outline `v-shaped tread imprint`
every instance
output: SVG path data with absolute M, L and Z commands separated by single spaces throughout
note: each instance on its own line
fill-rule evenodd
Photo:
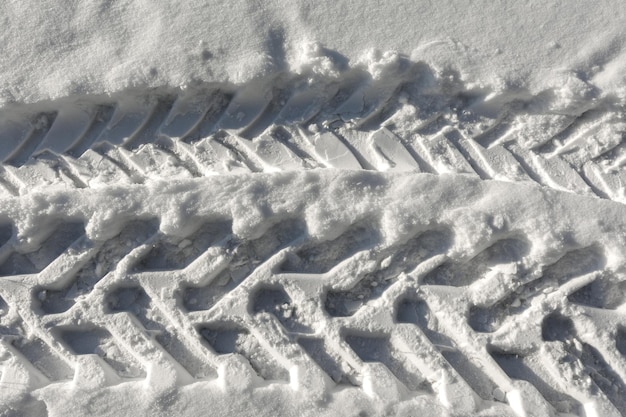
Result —
M 623 300 L 613 292 L 626 290 L 623 284 L 624 239 L 609 240 L 588 232 L 589 219 L 578 219 L 569 232 L 577 238 L 562 241 L 558 251 L 540 244 L 542 235 L 528 226 L 523 212 L 507 213 L 509 225 L 481 225 L 492 232 L 475 234 L 469 245 L 462 238 L 466 225 L 447 216 L 466 204 L 453 198 L 441 212 L 427 206 L 413 208 L 440 226 L 418 226 L 397 237 L 389 237 L 380 225 L 385 213 L 384 196 L 407 183 L 402 174 L 381 174 L 384 182 L 360 221 L 320 233 L 313 231 L 317 219 L 298 212 L 276 212 L 258 220 L 259 230 L 255 236 L 238 235 L 235 218 L 227 218 L 219 205 L 233 206 L 233 202 L 214 200 L 212 191 L 224 186 L 202 178 L 188 179 L 185 186 L 202 202 L 173 228 L 158 225 L 172 207 L 163 203 L 174 190 L 153 190 L 141 196 L 154 218 L 132 221 L 100 237 L 108 222 L 90 225 L 41 213 L 38 223 L 57 225 L 32 235 L 37 242 L 21 247 L 19 237 L 30 231 L 9 228 L 3 247 L 5 275 L 0 280 L 2 346 L 5 353 L 0 383 L 14 394 L 3 396 L 4 401 L 26 401 L 34 388 L 45 399 L 46 392 L 70 384 L 84 390 L 104 390 L 122 383 L 148 383 L 157 394 L 174 385 L 204 384 L 207 389 L 257 389 L 264 386 L 296 391 L 308 398 L 324 398 L 340 387 L 389 407 L 429 397 L 433 407 L 471 414 L 484 410 L 502 415 L 531 415 L 537 410 L 578 415 L 619 415 L 624 405 L 619 392 L 626 378 L 623 353 L 616 346 L 623 341 Z M 410 186 L 419 191 L 425 178 L 442 194 L 459 182 L 483 195 L 502 190 L 503 183 L 462 176 L 436 180 L 426 174 L 411 175 Z M 92 205 L 108 198 L 105 190 L 60 190 L 56 196 L 42 197 L 52 208 L 69 198 L 88 222 L 98 221 Z M 580 198 L 604 211 L 623 231 L 625 227 L 621 204 L 559 192 L 553 196 L 567 217 Z M 509 184 L 521 193 L 508 199 L 534 198 L 536 204 L 547 204 L 539 187 Z M 311 180 L 302 173 L 285 173 L 288 192 Z M 21 225 L 21 210 L 0 205 L 0 214 Z M 138 220 L 140 208 L 125 205 L 116 215 Z M 276 174 L 257 174 L 249 180 L 269 185 Z M 342 183 L 329 171 L 315 171 L 318 178 Z M 351 195 L 329 197 L 320 191 L 319 199 L 350 200 Z M 496 201 L 481 208 L 487 215 L 498 210 Z M 310 206 L 294 192 L 289 198 L 297 205 Z M 33 204 L 33 197 L 23 196 L 17 206 Z M 128 198 L 135 186 L 117 187 Z M 557 317 L 566 317 L 571 324 L 560 326 Z M 564 354 L 575 368 L 564 368 Z M 572 385 L 571 372 L 580 383 Z M 181 230 L 173 236 L 166 230 Z
M 433 76 L 425 65 L 406 62 L 399 73 L 390 78 L 375 78 L 358 68 L 347 70 L 340 79 L 320 79 L 311 84 L 304 76 L 284 74 L 254 81 L 241 86 L 219 85 L 196 86 L 190 91 L 158 89 L 117 93 L 106 97 L 79 97 L 38 105 L 13 105 L 0 112 L 0 136 L 4 141 L 2 159 L 9 170 L 19 169 L 21 174 L 0 182 L 11 184 L 21 195 L 52 185 L 68 187 L 114 184 L 125 176 L 130 183 L 176 176 L 202 176 L 236 172 L 242 166 L 255 172 L 291 171 L 319 167 L 346 169 L 425 171 L 437 174 L 450 173 L 477 175 L 482 178 L 509 181 L 529 181 L 560 190 L 626 202 L 623 164 L 624 132 L 623 109 L 609 101 L 597 100 L 585 108 L 571 110 L 572 114 L 542 111 L 544 96 L 508 100 L 468 90 L 458 81 L 455 94 L 447 93 L 443 79 L 439 90 L 431 86 L 423 92 L 423 77 Z M 489 110 L 492 102 L 499 102 L 502 109 L 496 116 Z M 50 172 L 38 167 L 43 154 Z M 80 182 L 64 180 L 63 172 L 70 174 Z
M 445 415 L 518 416 L 626 416 L 626 216 L 626 182 L 623 110 L 599 99 L 592 108 L 564 113 L 541 111 L 541 97 L 501 99 L 437 79 L 424 64 L 406 63 L 393 78 L 379 78 L 356 66 L 338 78 L 283 74 L 240 85 L 202 85 L 186 91 L 169 88 L 121 92 L 104 97 L 79 97 L 0 110 L 0 388 L 0 413 L 49 407 L 57 394 L 72 391 L 84 404 L 118 390 L 148 390 L 153 401 L 172 401 L 201 391 L 216 401 L 252 400 L 265 391 L 298 398 L 299 404 L 345 401 L 368 404 L 385 416 L 413 407 Z M 487 111 L 491 99 L 502 104 L 497 114 Z M 591 215 L 581 218 L 581 204 Z

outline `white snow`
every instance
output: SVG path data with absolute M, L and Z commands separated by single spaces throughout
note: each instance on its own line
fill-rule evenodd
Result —
M 226 2 L 162 0 L 157 3 L 135 0 L 78 2 L 65 0 L 44 3 L 30 0 L 2 2 L 0 14 L 4 18 L 0 41 L 3 46 L 3 55 L 0 61 L 1 97 L 4 102 L 32 102 L 78 94 L 110 93 L 137 86 L 191 86 L 200 81 L 241 83 L 261 75 L 288 70 L 297 72 L 309 68 L 320 74 L 336 74 L 346 62 L 363 62 L 372 69 L 392 65 L 397 54 L 403 54 L 415 61 L 424 61 L 440 72 L 458 72 L 462 79 L 479 87 L 518 91 L 536 91 L 560 87 L 577 78 L 600 86 L 604 90 L 623 96 L 624 40 L 623 22 L 626 14 L 619 2 L 607 0 L 592 3 L 582 0 L 559 2 L 427 1 L 399 0 L 389 5 L 376 0 L 324 1 L 311 2 L 274 0 L 259 2 L 239 0 Z
M 534 186 L 486 181 L 455 175 L 410 174 L 323 171 L 244 175 L 150 183 L 145 187 L 122 185 L 77 193 L 69 191 L 53 191 L 2 201 L 0 214 L 15 219 L 19 231 L 17 248 L 39 238 L 40 226 L 59 216 L 85 220 L 88 237 L 97 243 L 118 232 L 128 219 L 155 215 L 164 234 L 175 235 L 196 228 L 200 219 L 233 218 L 233 233 L 242 238 L 257 237 L 272 224 L 300 215 L 304 216 L 308 235 L 318 240 L 332 240 L 361 218 L 382 225 L 382 242 L 396 244 L 435 227 L 449 229 L 454 237 L 447 252 L 451 256 L 471 258 L 478 248 L 513 234 L 524 235 L 532 245 L 530 253 L 515 265 L 505 265 L 495 274 L 485 276 L 485 281 L 499 281 L 502 274 L 515 273 L 516 268 L 532 268 L 535 261 L 550 264 L 559 257 L 557 248 L 572 249 L 597 245 L 605 249 L 607 273 L 621 274 L 625 273 L 626 225 L 621 204 L 541 189 Z M 403 413 L 399 407 L 414 407 L 429 415 L 446 415 L 439 405 L 419 396 L 409 400 L 395 383 L 382 382 L 387 374 L 372 366 L 366 370 L 362 390 L 330 391 L 321 404 L 309 403 L 322 387 L 311 369 L 291 368 L 289 385 L 270 385 L 251 377 L 240 362 L 223 362 L 215 379 L 209 378 L 178 389 L 175 374 L 170 374 L 163 357 L 150 364 L 158 374 L 148 373 L 149 388 L 142 382 L 128 382 L 105 389 L 106 372 L 98 378 L 98 365 L 85 362 L 73 382 L 50 385 L 34 392 L 47 403 L 49 415 L 80 415 L 88 410 L 98 415 L 113 415 L 119 412 L 194 415 L 210 412 L 216 415 L 260 415 L 291 414 L 299 410 L 305 415 L 345 415 L 358 408 L 375 415 Z M 394 295 L 410 289 L 423 272 L 415 271 L 397 281 L 378 302 L 384 308 L 361 311 L 352 325 L 368 322 L 387 327 L 391 325 L 387 316 L 393 309 Z M 316 283 L 301 274 L 284 274 L 280 280 L 287 288 L 335 282 L 338 276 L 359 277 L 368 264 L 357 257 L 336 267 Z M 508 397 L 514 410 L 529 410 L 515 390 L 511 387 L 495 396 Z M 236 291 L 223 304 L 232 306 L 224 314 L 238 314 L 242 300 Z M 474 294 L 470 291 L 466 294 L 440 294 L 454 304 L 463 303 Z M 330 335 L 341 330 L 343 320 L 326 321 L 323 332 Z M 294 296 L 295 314 L 306 311 L 307 299 Z M 97 320 L 98 309 L 81 308 L 84 320 Z M 267 278 L 259 277 L 246 280 L 245 288 L 252 288 Z M 563 296 L 547 293 L 545 303 L 559 303 Z M 220 396 L 235 392 L 236 403 L 220 401 Z M 173 278 L 159 285 L 177 288 Z M 313 319 L 322 313 L 314 307 L 309 312 Z M 521 337 L 537 337 L 530 328 Z M 447 383 L 441 380 L 442 395 L 446 395 Z M 493 405 L 492 413 L 508 413 Z M 591 401 L 581 390 L 580 401 Z M 167 393 L 176 393 L 167 401 Z
M 231 136 L 225 145 L 204 136 L 192 144 L 170 137 L 180 153 L 188 152 L 206 176 L 195 178 L 174 156 L 151 144 L 111 149 L 144 176 L 137 182 L 101 153 L 88 149 L 73 169 L 89 179 L 83 188 L 68 187 L 48 165 L 4 163 L 0 172 L 17 194 L 0 193 L 0 221 L 15 232 L 0 249 L 0 268 L 10 264 L 15 270 L 0 277 L 0 416 L 162 415 L 357 416 L 467 415 L 496 416 L 619 416 L 620 394 L 597 388 L 599 373 L 583 366 L 592 361 L 612 376 L 615 391 L 626 387 L 624 355 L 615 349 L 626 309 L 626 210 L 624 204 L 624 156 L 617 155 L 606 168 L 588 164 L 592 158 L 624 144 L 623 108 L 626 104 L 626 9 L 618 0 L 580 1 L 401 0 L 287 1 L 10 0 L 0 3 L 0 107 L 3 138 L 23 131 L 21 116 L 62 108 L 41 149 L 62 153 L 92 123 L 93 107 L 113 97 L 117 107 L 104 138 L 117 145 L 140 131 L 158 104 L 149 94 L 180 93 L 164 129 L 192 131 L 191 125 L 173 123 L 175 116 L 202 118 L 203 92 L 210 86 L 236 92 L 215 127 Z M 265 130 L 247 139 L 252 124 L 263 125 L 272 79 L 294 77 L 315 89 L 298 89 L 274 120 L 306 120 L 344 84 L 362 75 L 366 78 L 329 120 L 295 128 L 299 143 L 321 167 L 305 171 L 307 159 L 295 154 Z M 442 95 L 472 100 L 472 92 L 481 97 L 472 110 L 492 122 L 504 105 L 533 98 L 498 140 L 450 145 L 459 129 L 441 128 L 433 136 L 417 132 L 438 119 Z M 419 69 L 420 91 L 399 93 L 398 110 L 374 129 L 351 129 L 365 124 L 360 115 L 382 104 Z M 67 310 L 42 313 L 48 301 L 97 254 L 94 282 L 88 292 L 75 283 L 65 296 L 75 301 Z M 47 239 L 63 225 L 84 223 L 85 234 L 49 262 Z M 567 299 L 582 288 L 615 293 L 603 296 L 609 307 L 571 305 Z M 553 138 L 584 114 L 611 108 L 564 144 Z M 299 351 L 322 340 L 325 359 L 338 365 L 329 372 Z M 157 250 L 167 244 L 178 269 L 152 271 L 143 263 L 150 255 L 163 264 L 171 261 Z M 57 360 L 50 369 L 63 375 L 52 383 L 27 357 L 30 348 L 40 365 Z M 38 347 L 16 348 L 15 341 L 23 336 L 54 347 L 49 359 Z M 547 376 L 565 396 L 551 397 L 531 379 Z M 155 231 L 123 241 L 133 222 Z M 256 173 L 229 146 L 255 154 Z M 34 132 L 43 131 L 49 120 L 45 115 L 24 125 Z M 415 319 L 399 319 L 402 302 L 413 303 Z M 216 331 L 227 353 L 210 344 L 204 331 Z M 589 271 L 569 271 L 587 258 L 601 265 Z M 57 342 L 73 332 L 92 339 L 75 344 Z M 380 359 L 379 341 L 403 359 Z M 206 246 L 194 234 L 207 224 L 212 226 Z M 168 351 L 154 340 L 171 333 L 174 347 Z M 532 165 L 533 181 L 514 162 L 518 158 Z M 474 119 L 463 133 L 488 134 Z M 195 355 L 207 360 L 196 369 L 182 360 Z M 431 173 L 424 173 L 406 143 L 412 145 Z M 489 257 L 491 248 L 501 244 L 510 252 Z M 78 346 L 90 351 L 56 360 Z M 127 309 L 112 313 L 134 289 Z M 218 225 L 231 221 L 233 226 L 221 237 Z M 462 111 L 449 120 L 463 126 Z M 544 145 L 548 150 L 539 157 L 532 151 Z M 417 318 L 422 300 L 429 310 Z M 19 262 L 37 270 L 22 273 Z M 546 319 L 559 324 L 545 331 Z M 604 180 L 607 191 L 594 191 Z M 346 298 L 332 306 L 333 296 Z

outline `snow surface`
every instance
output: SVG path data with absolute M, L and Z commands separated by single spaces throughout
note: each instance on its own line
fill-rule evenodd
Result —
M 324 170 L 305 172 L 219 176 L 215 178 L 151 182 L 144 186 L 117 186 L 80 193 L 59 190 L 3 201 L 1 214 L 16 219 L 18 248 L 41 240 L 42 226 L 59 217 L 85 221 L 87 236 L 96 243 L 118 234 L 129 219 L 156 216 L 163 234 L 184 235 L 206 219 L 233 218 L 233 232 L 242 238 L 252 239 L 262 235 L 271 226 L 302 215 L 309 235 L 316 240 L 331 241 L 360 219 L 381 226 L 381 248 L 390 243 L 405 242 L 426 230 L 449 229 L 453 237 L 446 252 L 449 257 L 471 258 L 477 249 L 511 236 L 524 236 L 532 245 L 529 253 L 517 262 L 495 270 L 480 282 L 492 292 L 511 278 L 510 267 L 531 270 L 535 262 L 553 263 L 562 251 L 593 246 L 604 247 L 607 274 L 625 274 L 626 223 L 622 204 L 541 189 L 535 186 L 486 181 L 456 175 L 394 174 Z M 449 411 L 427 395 L 409 396 L 372 368 L 373 380 L 364 380 L 364 391 L 331 388 L 310 369 L 293 368 L 289 384 L 268 384 L 244 371 L 239 361 L 224 362 L 217 374 L 177 388 L 179 381 L 163 355 L 151 359 L 146 352 L 138 354 L 153 369 L 146 381 L 129 381 L 106 388 L 99 388 L 108 375 L 96 362 L 82 361 L 74 380 L 42 387 L 33 394 L 46 402 L 49 415 L 116 415 L 126 413 L 145 415 L 313 415 L 412 415 L 415 410 L 431 416 L 448 415 Z M 310 282 L 306 274 L 283 273 L 283 278 L 251 277 L 221 305 L 231 307 L 221 313 L 225 316 L 242 314 L 248 308 L 245 294 L 263 282 L 280 282 L 294 294 L 312 286 L 337 285 L 339 276 L 347 287 L 350 277 L 359 277 L 377 262 L 357 256 Z M 384 295 L 355 316 L 352 325 L 377 326 L 393 331 L 394 324 L 382 315 L 394 310 L 395 296 L 410 289 L 429 265 L 423 265 L 399 277 Z M 502 329 L 501 345 L 542 344 L 538 324 L 543 310 L 565 303 L 564 290 L 547 287 L 523 320 L 529 327 Z M 533 409 L 526 392 L 519 405 L 513 397 L 523 387 L 512 384 L 502 379 L 501 401 L 506 392 L 513 409 L 484 401 L 481 415 L 540 416 L 542 409 Z M 304 292 L 292 300 L 299 317 L 310 315 L 314 333 L 335 334 L 346 324 L 341 320 L 328 321 Z M 432 293 L 433 299 L 453 306 L 482 299 L 484 290 L 474 285 L 473 291 Z M 458 406 L 476 401 L 445 379 L 440 382 L 439 395 L 447 398 L 443 403 Z M 98 320 L 100 310 L 93 294 L 81 296 L 72 311 L 85 321 Z M 116 274 L 98 284 L 98 293 L 124 285 L 124 272 L 143 255 L 135 251 Z M 203 276 L 190 270 L 156 284 L 160 291 L 176 290 L 179 280 L 197 280 Z M 583 388 L 569 393 L 599 415 L 604 415 Z M 444 326 L 456 327 L 444 308 L 437 315 Z M 574 285 L 587 284 L 597 276 L 583 276 L 572 281 Z M 566 367 L 559 371 L 564 380 L 571 379 Z M 281 255 L 268 267 L 276 270 Z M 274 341 L 281 355 L 282 343 Z M 584 313 L 575 318 L 585 323 Z M 592 211 L 594 216 L 581 219 Z
M 136 86 L 188 86 L 200 81 L 242 83 L 253 78 L 298 67 L 302 50 L 313 41 L 330 50 L 336 63 L 355 62 L 367 56 L 371 50 L 400 52 L 415 61 L 424 61 L 438 69 L 459 71 L 465 81 L 502 90 L 539 90 L 560 85 L 573 75 L 585 80 L 593 80 L 609 91 L 623 90 L 623 70 L 626 64 L 623 48 L 626 38 L 623 27 L 626 13 L 620 2 L 612 0 L 589 2 L 585 0 L 497 2 L 486 0 L 396 1 L 389 3 L 376 0 L 316 1 L 175 1 L 103 0 L 84 2 L 65 0 L 41 2 L 16 0 L 0 3 L 3 25 L 0 41 L 4 51 L 0 60 L 1 99 L 5 102 L 33 102 L 76 94 L 110 93 Z
M 177 166 L 157 168 L 143 183 L 90 183 L 79 191 L 32 181 L 13 195 L 0 195 L 0 219 L 11 223 L 13 232 L 0 256 L 24 256 L 37 268 L 48 254 L 37 252 L 59 224 L 84 224 L 84 237 L 40 274 L 14 272 L 1 278 L 0 328 L 2 372 L 1 415 L 79 415 L 415 415 L 541 416 L 617 416 L 624 413 L 624 352 L 614 350 L 626 304 L 623 284 L 626 271 L 626 209 L 623 203 L 576 194 L 567 187 L 481 179 L 464 171 L 466 162 L 441 152 L 429 163 L 438 174 L 408 172 L 367 172 L 336 136 L 310 125 L 310 150 L 328 168 L 279 172 L 272 162 L 298 167 L 299 161 L 273 152 L 280 147 L 266 137 L 253 145 L 270 147 L 266 173 L 222 173 L 202 178 L 172 178 Z M 278 74 L 306 74 L 311 83 L 330 83 L 356 68 L 363 69 L 382 90 L 405 62 L 426 63 L 441 84 L 447 79 L 460 81 L 465 88 L 510 101 L 533 96 L 540 114 L 518 130 L 520 144 L 532 148 L 546 132 L 561 130 L 560 118 L 579 116 L 591 107 L 622 108 L 626 103 L 626 10 L 619 1 L 409 1 L 224 1 L 64 0 L 39 2 L 11 0 L 1 3 L 0 104 L 36 113 L 76 99 L 98 104 L 99 96 L 129 97 L 129 113 L 149 106 L 136 91 L 191 91 L 200 85 L 249 86 Z M 84 323 L 99 322 L 117 329 L 116 338 L 127 340 L 128 363 L 139 363 L 137 374 L 122 382 L 102 357 L 115 364 L 117 350 L 78 352 L 70 378 L 52 384 L 16 352 L 11 340 L 25 333 L 68 353 L 49 329 L 23 323 L 43 323 L 41 312 L 50 296 L 45 281 L 58 290 L 83 255 L 122 235 L 131 220 L 149 223 L 156 219 L 158 235 L 183 254 L 197 249 L 188 237 L 207 221 L 232 220 L 232 239 L 252 241 L 266 237 L 252 253 L 283 239 L 273 227 L 295 219 L 305 222 L 303 238 L 320 245 L 331 243 L 363 225 L 378 232 L 373 247 L 340 260 L 277 250 L 267 263 L 237 254 L 258 268 L 213 311 L 193 310 L 207 296 L 200 289 L 217 263 L 227 262 L 230 240 L 211 248 L 212 259 L 185 265 L 184 272 L 141 275 L 132 268 L 159 243 L 137 239 L 121 257 L 122 247 L 109 248 L 95 271 L 119 255 L 118 264 L 85 294 L 73 287 L 76 305 L 46 317 L 46 326 L 64 328 L 63 337 L 91 332 Z M 289 337 L 302 333 L 331 340 L 336 350 L 349 351 L 345 330 L 353 325 L 355 341 L 367 331 L 392 333 L 399 353 L 417 333 L 394 322 L 401 293 L 417 292 L 438 309 L 430 320 L 439 332 L 465 337 L 466 343 L 440 341 L 408 356 L 428 384 L 409 390 L 385 368 L 356 354 L 343 354 L 338 373 L 351 384 L 342 385 L 307 362 L 299 362 L 284 335 L 267 331 L 278 321 L 291 327 Z M 216 372 L 193 377 L 163 351 L 150 345 L 158 330 L 135 331 L 136 318 L 104 310 L 123 304 L 123 290 L 142 285 L 172 323 L 163 330 L 194 335 L 201 323 L 217 318 L 263 329 L 272 337 L 265 347 L 281 364 L 267 362 L 250 339 L 235 341 L 258 361 L 255 370 L 242 356 L 208 353 Z M 356 279 L 393 265 L 395 248 L 426 232 L 447 234 L 449 240 L 437 254 L 390 279 L 368 280 L 369 289 L 357 287 Z M 493 367 L 490 349 L 527 354 L 535 368 L 546 372 L 566 395 L 544 398 L 538 388 Z M 387 284 L 385 295 L 372 299 L 352 317 L 331 317 L 322 305 L 330 287 L 362 291 L 343 307 L 361 306 L 359 297 Z M 397 164 L 412 171 L 416 162 L 388 131 L 379 130 L 377 142 L 391 157 L 378 150 L 380 171 Z M 609 284 L 608 307 L 572 307 L 567 302 L 570 295 L 599 281 Z M 474 306 L 496 311 L 491 318 L 502 322 L 497 332 L 472 338 L 465 317 Z M 508 239 L 529 249 L 514 249 L 515 261 L 481 265 L 483 252 Z M 453 378 L 439 351 L 456 353 L 471 361 L 468 381 Z M 598 271 L 561 273 L 550 269 L 568 253 L 564 268 L 576 264 L 578 254 L 600 264 Z M 468 285 L 450 285 L 439 267 L 460 260 L 477 268 L 457 273 Z M 581 368 L 591 342 L 603 357 L 602 375 Z M 394 116 L 397 130 L 410 133 L 416 128 L 411 105 Z M 279 286 L 294 295 L 275 312 L 262 303 L 280 295 Z M 522 311 L 514 321 L 498 309 L 505 296 Z M 266 97 L 256 89 L 244 97 L 252 110 Z M 623 132 L 600 132 L 613 147 L 623 142 Z M 443 147 L 437 138 L 419 143 L 436 151 Z M 547 284 L 526 287 L 548 270 Z M 319 272 L 312 264 L 334 261 L 339 263 Z M 262 289 L 258 311 L 247 301 Z M 120 294 L 104 307 L 104 295 L 116 291 Z M 623 174 L 623 156 L 611 169 Z M 549 168 L 558 172 L 563 166 L 557 158 Z M 76 351 L 92 346 L 68 342 Z M 227 116 L 240 120 L 247 116 L 243 111 Z M 198 292 L 186 300 L 177 291 Z M 608 375 L 616 378 L 598 389 Z M 563 168 L 564 183 L 573 177 Z M 232 274 L 244 274 L 235 263 Z M 180 336 L 192 347 L 195 339 Z M 526 289 L 536 298 L 523 299 Z M 360 104 L 348 103 L 346 113 Z M 156 264 L 169 262 L 154 255 Z M 494 151 L 490 163 L 501 157 Z

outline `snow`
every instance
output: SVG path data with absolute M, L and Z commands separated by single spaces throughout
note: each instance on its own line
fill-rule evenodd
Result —
M 199 82 L 219 82 L 242 83 L 256 77 L 287 70 L 300 71 L 310 66 L 318 73 L 335 74 L 348 62 L 363 62 L 371 66 L 390 65 L 397 54 L 409 56 L 412 61 L 424 61 L 440 72 L 459 73 L 462 79 L 479 87 L 499 90 L 536 91 L 563 86 L 563 81 L 574 76 L 601 86 L 605 90 L 623 96 L 624 36 L 622 25 L 626 13 L 618 3 L 608 0 L 591 3 L 585 1 L 553 2 L 431 1 L 400 0 L 389 6 L 375 0 L 345 1 L 289 2 L 274 0 L 258 3 L 241 0 L 224 3 L 203 1 L 185 2 L 166 0 L 157 3 L 135 0 L 79 2 L 68 0 L 41 3 L 32 1 L 6 1 L 0 7 L 5 22 L 0 41 L 4 47 L 0 62 L 1 96 L 3 102 L 34 102 L 77 94 L 110 93 L 137 86 L 191 86 Z
M 626 225 L 621 204 L 542 189 L 533 186 L 489 181 L 455 175 L 349 172 L 319 170 L 307 172 L 255 174 L 149 183 L 146 187 L 130 186 L 106 187 L 78 194 L 70 191 L 35 193 L 31 197 L 3 200 L 1 214 L 16 219 L 16 227 L 25 234 L 16 243 L 19 247 L 39 238 L 37 225 L 50 224 L 50 219 L 60 216 L 86 221 L 87 237 L 97 243 L 118 232 L 128 219 L 155 216 L 163 233 L 175 235 L 196 228 L 200 218 L 233 218 L 233 233 L 242 238 L 259 237 L 268 226 L 302 214 L 306 223 L 307 234 L 319 241 L 331 241 L 360 219 L 382 224 L 383 240 L 396 244 L 435 227 L 449 229 L 454 237 L 447 252 L 450 256 L 471 257 L 477 248 L 509 236 L 522 235 L 532 243 L 530 253 L 516 264 L 501 266 L 495 277 L 487 275 L 485 281 L 501 280 L 501 276 L 530 267 L 538 258 L 549 264 L 558 258 L 557 248 L 573 249 L 595 245 L 606 248 L 607 271 L 624 274 L 626 239 Z M 85 362 L 71 383 L 51 385 L 35 392 L 47 402 L 49 415 L 81 415 L 87 408 L 99 415 L 113 415 L 121 411 L 115 404 L 131 404 L 135 413 L 197 415 L 210 411 L 216 415 L 246 415 L 252 412 L 259 415 L 291 414 L 304 409 L 304 415 L 332 415 L 360 408 L 374 414 L 399 413 L 396 386 L 385 386 L 375 368 L 371 368 L 374 376 L 363 381 L 363 391 L 333 391 L 320 408 L 308 403 L 319 386 L 310 373 L 292 368 L 290 386 L 266 385 L 241 369 L 242 363 L 236 361 L 225 364 L 218 370 L 216 379 L 202 380 L 179 389 L 174 385 L 177 378 L 161 365 L 154 364 L 156 374 L 148 371 L 149 390 L 143 383 L 127 382 L 102 391 L 96 389 L 107 377 L 96 363 Z M 367 263 L 352 262 L 339 266 L 324 279 L 335 280 L 334 275 L 360 276 Z M 428 402 L 418 406 L 430 415 L 445 415 L 439 405 Z M 420 272 L 396 282 L 394 292 L 405 291 Z M 234 390 L 240 393 L 236 402 L 223 402 L 218 397 Z M 523 410 L 515 390 L 506 390 L 513 407 Z M 341 321 L 327 322 L 324 332 L 340 331 Z M 307 300 L 295 298 L 296 314 L 306 309 Z M 83 314 L 85 320 L 97 320 L 97 309 Z M 234 293 L 230 315 L 234 314 L 240 301 Z M 387 320 L 363 313 L 363 321 Z M 284 282 L 306 280 L 305 276 L 293 275 Z M 584 217 L 592 210 L 599 215 L 593 218 Z M 394 299 L 383 297 L 379 303 L 390 303 Z M 413 406 L 417 407 L 421 397 L 415 397 Z M 303 393 L 294 398 L 291 390 Z M 402 407 L 409 407 L 409 403 L 402 401 Z M 382 310 L 393 310 L 392 304 Z M 54 401 L 61 396 L 67 401 Z M 314 308 L 309 314 L 318 315 Z
M 619 390 L 625 389 L 623 316 L 626 303 L 626 211 L 624 206 L 623 108 L 626 103 L 626 10 L 616 1 L 495 2 L 486 0 L 393 1 L 178 1 L 174 0 L 14 1 L 1 2 L 0 133 L 18 150 L 2 151 L 0 226 L 10 229 L 0 252 L 0 415 L 259 415 L 396 415 L 567 416 L 617 416 L 626 406 Z M 93 108 L 106 104 L 104 96 L 117 104 L 100 150 L 88 148 L 77 162 L 64 154 L 99 116 Z M 199 125 L 208 108 L 208 85 L 232 96 L 215 126 L 228 140 L 205 136 L 192 143 L 181 139 Z M 161 96 L 174 92 L 178 99 L 157 134 L 177 145 L 176 151 L 142 136 Z M 318 108 L 344 86 L 359 86 L 328 118 L 308 124 Z M 33 149 L 59 155 L 77 180 L 27 158 Z M 446 115 L 455 126 L 426 130 L 452 105 L 441 97 L 456 97 L 475 113 Z M 308 155 L 297 155 L 266 126 L 286 120 L 296 126 L 292 145 Z M 374 128 L 366 127 L 368 114 L 397 94 L 397 110 Z M 273 115 L 273 83 L 301 83 Z M 175 152 L 186 149 L 205 176 L 195 175 Z M 499 113 L 506 104 L 519 103 L 527 112 L 509 119 Z M 509 123 L 506 134 L 489 138 L 491 123 Z M 590 164 L 615 147 L 614 159 Z M 420 81 L 398 94 L 401 80 Z M 42 113 L 60 110 L 54 122 Z M 18 346 L 21 339 L 43 346 Z M 129 164 L 122 167 L 107 149 Z M 559 133 L 573 134 L 562 144 Z M 61 375 L 50 379 L 41 369 Z

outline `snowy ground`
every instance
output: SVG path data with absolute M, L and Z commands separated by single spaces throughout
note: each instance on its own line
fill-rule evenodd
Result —
M 563 78 L 572 74 L 586 81 L 594 79 L 614 91 L 623 89 L 624 45 L 626 38 L 623 27 L 626 11 L 616 1 L 553 1 L 493 2 L 488 0 L 396 1 L 392 4 L 371 0 L 321 1 L 313 2 L 272 0 L 260 2 L 239 0 L 228 2 L 163 0 L 158 5 L 134 0 L 77 2 L 68 0 L 54 2 L 12 1 L 0 4 L 0 14 L 4 19 L 2 35 L 3 57 L 0 63 L 3 102 L 33 102 L 76 94 L 110 93 L 134 86 L 186 86 L 198 81 L 243 83 L 259 75 L 297 68 L 302 45 L 318 41 L 340 60 L 354 62 L 371 50 L 396 51 L 440 69 L 454 68 L 469 82 L 498 90 L 539 89 L 563 85 Z
M 0 67 L 0 416 L 164 415 L 275 416 L 626 416 L 626 162 L 624 10 L 617 1 L 524 2 L 456 1 L 214 2 L 70 1 L 5 3 L 1 4 L 3 54 Z

